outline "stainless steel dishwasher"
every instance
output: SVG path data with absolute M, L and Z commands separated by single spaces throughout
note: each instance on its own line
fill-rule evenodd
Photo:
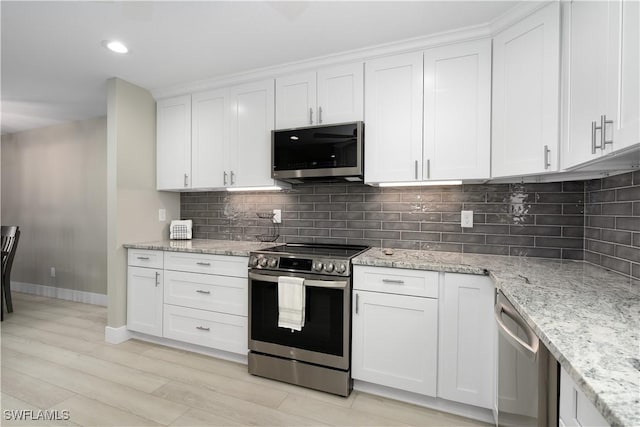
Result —
M 496 291 L 495 316 L 499 333 L 497 339 L 497 425 L 503 427 L 558 427 L 558 363 L 501 291 Z

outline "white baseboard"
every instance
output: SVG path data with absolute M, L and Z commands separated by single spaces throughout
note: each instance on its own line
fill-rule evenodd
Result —
M 106 326 L 105 329 L 105 342 L 112 344 L 119 344 L 128 340 L 133 336 L 126 326 L 117 327 L 117 328 Z
M 490 424 L 494 424 L 493 414 L 491 410 L 461 403 L 450 401 L 445 399 L 426 396 L 358 380 L 354 380 L 353 388 L 356 390 L 416 405 L 481 421 Z
M 90 304 L 102 306 L 107 306 L 108 302 L 108 298 L 106 294 L 101 294 L 84 291 L 68 289 L 29 283 L 21 282 L 11 281 L 11 290 L 31 294 L 37 295 Z

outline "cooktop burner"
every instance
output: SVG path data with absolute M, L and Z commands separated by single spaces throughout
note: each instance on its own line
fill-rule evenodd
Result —
M 370 248 L 366 246 L 352 245 L 318 244 L 285 244 L 256 251 L 250 253 L 249 262 L 249 268 L 265 270 L 310 273 L 349 276 L 351 271 L 350 259 Z

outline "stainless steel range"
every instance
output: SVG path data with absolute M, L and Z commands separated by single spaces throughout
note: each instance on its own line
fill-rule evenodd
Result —
M 249 253 L 249 373 L 348 397 L 352 389 L 351 372 L 351 328 L 352 258 L 369 248 L 365 246 L 306 244 L 288 244 Z M 299 329 L 278 326 L 282 308 L 282 294 L 288 288 L 282 288 L 283 282 L 291 282 L 292 278 L 303 286 L 302 325 Z

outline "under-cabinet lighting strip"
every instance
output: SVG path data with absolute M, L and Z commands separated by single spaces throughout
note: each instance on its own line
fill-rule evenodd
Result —
M 448 180 L 446 181 L 421 181 L 399 182 L 385 182 L 377 184 L 380 187 L 395 187 L 418 186 L 439 186 L 458 185 L 462 185 L 462 180 Z

